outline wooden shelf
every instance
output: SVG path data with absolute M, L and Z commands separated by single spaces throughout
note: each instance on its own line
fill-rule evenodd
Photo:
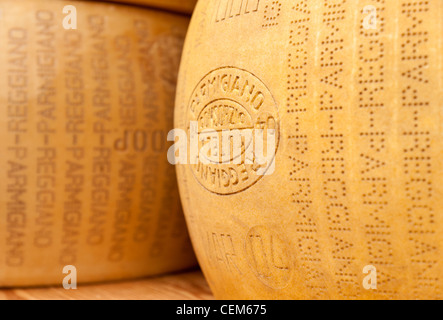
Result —
M 140 279 L 142 280 L 90 285 L 79 285 L 77 290 L 66 290 L 61 287 L 36 288 L 24 289 L 12 289 L 0 290 L 0 299 L 3 300 L 120 300 L 124 299 L 139 300 L 207 300 L 214 299 L 205 280 L 200 271 L 183 273 L 154 278 Z

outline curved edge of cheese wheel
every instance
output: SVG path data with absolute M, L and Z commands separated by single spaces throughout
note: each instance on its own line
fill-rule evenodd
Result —
M 106 1 L 110 1 L 127 4 L 132 4 L 150 7 L 158 8 L 186 14 L 192 14 L 195 6 L 198 0 L 103 0 Z
M 183 42 L 189 21 L 186 17 L 160 11 L 106 3 L 75 1 L 60 1 L 6 0 L 0 2 L 0 109 L 0 267 L 0 287 L 50 285 L 60 285 L 65 276 L 62 269 L 70 264 L 76 267 L 78 284 L 110 280 L 120 280 L 180 271 L 196 266 L 196 261 L 188 235 L 177 189 L 175 170 L 167 161 L 166 133 L 173 127 L 173 110 L 176 78 Z M 63 9 L 66 4 L 76 7 L 77 29 L 65 29 Z

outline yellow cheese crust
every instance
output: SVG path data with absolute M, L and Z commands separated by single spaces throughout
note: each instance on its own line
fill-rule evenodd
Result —
M 76 266 L 79 283 L 132 278 L 175 271 L 194 266 L 195 262 L 180 205 L 174 169 L 166 160 L 166 135 L 173 125 L 172 117 L 177 73 L 188 20 L 181 16 L 151 10 L 111 4 L 99 4 L 94 2 L 9 0 L 0 2 L 0 143 L 0 272 L 0 286 L 23 286 L 62 283 L 64 265 Z M 77 29 L 69 29 L 72 23 L 62 24 L 67 16 L 75 11 L 62 12 L 65 5 L 75 6 L 77 17 Z
M 218 165 L 181 165 L 177 167 L 180 191 L 191 236 L 201 266 L 217 299 L 441 299 L 443 287 L 443 108 L 442 103 L 443 81 L 443 1 L 397 0 L 393 1 L 363 0 L 319 1 L 297 0 L 210 0 L 199 2 L 194 13 L 184 49 L 177 92 L 175 126 L 186 130 L 198 113 L 214 101 L 235 101 L 225 104 L 225 110 L 246 110 L 253 120 L 261 110 L 248 107 L 258 89 L 264 106 L 275 104 L 276 115 L 266 109 L 279 138 L 275 158 L 275 173 L 259 178 L 243 163 L 229 167 Z M 230 115 L 213 114 L 213 123 Z

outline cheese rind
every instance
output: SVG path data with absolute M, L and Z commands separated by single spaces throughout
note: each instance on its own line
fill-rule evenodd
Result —
M 263 106 L 274 102 L 278 112 L 274 118 L 279 136 L 274 173 L 257 180 L 249 174 L 245 162 L 234 166 L 242 175 L 243 188 L 228 184 L 223 165 L 179 165 L 177 169 L 181 196 L 192 240 L 202 269 L 218 299 L 442 299 L 443 288 L 443 220 L 443 111 L 441 102 L 443 87 L 443 2 L 438 0 L 424 1 L 407 0 L 391 1 L 365 0 L 347 1 L 265 0 L 243 1 L 207 0 L 198 3 L 188 33 L 182 59 L 176 102 L 175 127 L 187 130 L 197 111 L 210 107 L 211 101 L 232 101 L 228 106 L 254 115 L 243 95 L 264 83 Z M 207 126 L 225 117 L 214 112 L 212 121 L 205 121 L 205 130 L 217 129 Z
M 77 268 L 79 283 L 132 278 L 181 270 L 196 265 L 182 214 L 174 169 L 167 161 L 167 133 L 173 126 L 173 110 L 176 80 L 181 52 L 188 21 L 186 17 L 141 8 L 92 2 L 34 1 L 1 1 L 0 4 L 0 168 L 0 287 L 61 284 L 65 276 L 62 269 L 68 264 Z M 62 13 L 65 5 L 75 6 L 77 17 L 77 29 L 69 29 L 70 22 L 63 24 L 70 12 Z

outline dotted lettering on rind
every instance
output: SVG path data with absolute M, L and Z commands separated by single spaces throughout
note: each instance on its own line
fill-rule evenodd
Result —
M 359 29 L 357 34 L 356 53 L 359 67 L 356 73 L 355 83 L 358 94 L 358 104 L 354 112 L 358 115 L 360 132 L 357 132 L 358 177 L 360 181 L 359 201 L 361 206 L 361 222 L 364 228 L 364 239 L 366 246 L 366 251 L 369 257 L 367 263 L 377 267 L 377 293 L 390 298 L 395 298 L 398 294 L 398 283 L 395 266 L 391 214 L 391 209 L 388 192 L 391 188 L 389 177 L 390 170 L 386 161 L 389 156 L 389 150 L 386 145 L 389 138 L 389 131 L 385 128 L 383 119 L 390 117 L 390 112 L 386 105 L 384 97 L 388 96 L 386 89 L 386 82 L 388 58 L 385 51 L 389 45 L 388 34 L 386 30 L 386 0 L 373 0 L 369 2 L 359 1 L 358 6 L 361 10 L 357 16 Z M 377 10 L 377 29 L 366 29 L 364 23 L 367 14 L 364 10 L 366 5 L 371 5 Z
M 287 64 L 289 72 L 287 76 L 287 83 L 288 97 L 286 103 L 286 109 L 288 120 L 293 122 L 288 138 L 288 145 L 291 152 L 287 159 L 293 164 L 288 176 L 292 189 L 290 197 L 295 215 L 294 221 L 297 236 L 295 241 L 296 255 L 301 270 L 304 274 L 304 286 L 310 290 L 310 297 L 317 299 L 325 299 L 329 297 L 325 281 L 325 275 L 323 270 L 320 244 L 318 240 L 319 236 L 318 225 L 312 205 L 313 201 L 312 192 L 311 175 L 309 170 L 311 161 L 312 151 L 310 144 L 310 138 L 301 125 L 309 111 L 305 102 L 308 96 L 308 71 L 310 67 L 309 62 L 308 46 L 312 44 L 311 25 L 311 13 L 308 9 L 308 1 L 302 0 L 294 3 L 291 13 L 297 18 L 291 21 L 289 35 L 289 48 Z
M 265 6 L 264 13 L 264 21 L 262 25 L 263 28 L 267 28 L 276 26 L 280 25 L 278 21 L 281 13 L 282 4 L 278 1 L 270 1 L 270 3 Z
M 319 69 L 318 97 L 319 105 L 318 120 L 317 124 L 319 129 L 318 136 L 319 140 L 318 150 L 323 171 L 319 177 L 320 181 L 321 203 L 320 210 L 325 213 L 328 224 L 327 234 L 331 241 L 331 257 L 333 261 L 332 270 L 335 280 L 335 287 L 339 296 L 345 299 L 354 299 L 359 297 L 361 290 L 356 267 L 355 244 L 353 240 L 356 230 L 351 219 L 351 209 L 349 197 L 349 188 L 348 173 L 349 167 L 348 150 L 349 146 L 346 137 L 346 127 L 342 124 L 347 114 L 347 102 L 342 98 L 346 96 L 346 77 L 345 68 L 347 47 L 350 43 L 347 28 L 351 15 L 349 11 L 349 1 L 345 0 L 332 2 L 323 0 L 319 9 L 319 15 L 321 31 L 317 43 L 319 53 L 318 57 Z
M 431 141 L 434 133 L 429 130 L 430 114 L 429 86 L 432 72 L 429 54 L 431 49 L 429 39 L 431 25 L 427 22 L 432 13 L 430 4 L 435 1 L 401 1 L 401 12 L 399 16 L 399 49 L 400 53 L 399 72 L 398 77 L 402 80 L 399 94 L 400 106 L 399 141 L 402 150 L 403 186 L 403 197 L 408 206 L 402 215 L 407 217 L 408 225 L 408 237 L 410 260 L 413 281 L 412 286 L 412 294 L 414 298 L 421 299 L 429 298 L 436 299 L 441 295 L 441 280 L 439 276 L 441 267 L 436 258 L 439 254 L 439 248 L 435 240 L 437 229 L 435 215 L 441 213 L 432 206 L 435 198 L 433 175 L 435 174 L 432 155 L 434 145 Z M 431 106 L 436 109 L 442 106 Z

